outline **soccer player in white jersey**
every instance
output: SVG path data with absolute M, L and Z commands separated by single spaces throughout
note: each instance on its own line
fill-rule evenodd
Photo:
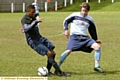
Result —
M 35 14 L 38 16 L 35 18 L 39 19 L 39 15 L 40 17 L 39 12 L 39 7 L 37 1 L 39 0 L 33 0 L 35 1 L 31 4 L 34 5 L 36 12 L 35 10 Z
M 66 50 L 67 51 L 65 51 L 61 54 L 59 64 L 58 62 L 59 68 L 63 62 L 70 53 L 74 51 L 81 51 L 91 53 L 93 49 L 94 50 L 95 50 L 94 56 L 95 60 L 95 63 L 94 70 L 98 72 L 103 73 L 104 71 L 100 68 L 100 64 L 99 61 L 100 63 L 101 54 L 101 50 L 100 46 L 101 42 L 102 41 L 98 40 L 96 29 L 94 22 L 91 16 L 89 15 L 88 14 L 88 13 L 90 9 L 90 7 L 88 3 L 84 2 L 80 5 L 81 11 L 82 12 L 77 12 L 73 13 L 66 18 L 63 23 L 65 32 L 64 31 L 64 35 L 68 38 L 69 37 L 68 24 L 71 23 L 70 30 L 70 36 Z M 87 31 L 88 28 L 89 34 L 91 35 L 91 39 L 87 34 L 86 31 Z

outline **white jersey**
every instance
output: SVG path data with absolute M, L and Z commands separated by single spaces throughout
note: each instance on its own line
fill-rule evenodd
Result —
M 70 28 L 70 35 L 75 35 L 73 34 L 80 35 L 87 35 L 87 32 L 86 32 L 89 27 L 90 27 L 91 23 L 92 23 L 95 27 L 94 22 L 91 16 L 87 15 L 88 16 L 83 17 L 80 12 L 77 12 L 73 13 L 66 18 L 63 23 L 65 31 L 66 30 L 68 29 L 68 24 L 71 23 Z
M 34 3 L 36 2 L 32 3 L 32 6 L 33 4 L 36 10 L 36 14 L 37 12 L 39 15 L 39 10 L 38 3 Z

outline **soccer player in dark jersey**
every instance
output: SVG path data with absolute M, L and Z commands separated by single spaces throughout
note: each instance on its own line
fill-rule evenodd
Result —
M 63 73 L 57 64 L 55 60 L 55 54 L 54 49 L 55 47 L 47 38 L 43 37 L 42 36 L 39 32 L 38 25 L 36 25 L 40 22 L 42 22 L 42 19 L 41 18 L 37 19 L 36 18 L 35 9 L 34 5 L 30 5 L 27 7 L 27 11 L 25 15 L 21 20 L 22 27 L 25 34 L 28 45 L 39 54 L 43 56 L 46 55 L 48 59 L 47 64 L 47 66 L 46 66 L 49 72 L 49 75 L 53 74 L 50 72 L 52 65 L 55 69 L 55 70 L 54 74 L 60 76 L 65 76 L 67 77 L 71 75 L 64 72 Z
M 100 64 L 99 64 L 101 56 L 101 50 L 100 45 L 101 41 L 99 40 L 98 39 L 95 25 L 93 20 L 91 16 L 89 15 L 88 14 L 88 13 L 90 9 L 90 7 L 88 3 L 84 2 L 80 5 L 81 11 L 82 12 L 77 12 L 73 13 L 66 18 L 63 23 L 64 27 L 65 33 L 64 33 L 66 37 L 69 37 L 68 24 L 71 23 L 70 30 L 70 36 L 67 47 L 66 51 L 61 54 L 60 60 L 58 66 L 59 64 L 59 68 L 63 62 L 70 53 L 74 51 L 82 51 L 87 52 L 89 53 L 93 51 L 91 50 L 95 50 L 94 59 L 95 57 L 95 63 L 94 70 L 99 72 L 101 73 L 105 72 L 100 68 Z M 87 34 L 87 28 L 88 30 L 88 31 L 90 34 L 92 38 L 90 38 Z

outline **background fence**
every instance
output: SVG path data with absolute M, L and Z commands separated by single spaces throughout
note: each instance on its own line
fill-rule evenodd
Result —
M 120 1 L 120 0 L 49 0 L 51 2 L 47 2 L 48 0 L 38 0 L 38 4 L 41 12 L 41 10 L 44 11 L 54 10 L 64 7 L 66 7 L 67 4 L 75 3 L 80 2 L 99 2 L 97 3 L 106 2 L 113 2 Z M 27 6 L 28 5 L 33 3 L 35 1 L 33 0 L 0 0 L 0 12 L 15 12 L 13 11 L 18 12 L 24 12 Z M 47 10 L 44 9 L 46 9 L 45 6 L 45 2 L 46 2 L 48 3 L 46 4 L 47 6 Z M 57 3 L 55 2 L 57 1 Z
M 11 10 L 11 5 L 13 2 L 13 10 L 17 12 L 18 11 L 23 11 L 23 2 L 25 5 L 25 9 L 27 5 L 32 4 L 34 0 L 0 0 L 0 12 L 7 12 L 5 11 L 10 12 Z M 54 9 L 55 5 L 55 1 L 57 1 L 57 4 L 58 8 L 59 8 L 64 5 L 64 0 L 49 0 L 51 1 L 47 3 L 47 7 L 49 11 L 49 9 Z M 40 10 L 45 10 L 45 2 L 48 0 L 38 0 L 38 3 Z M 70 3 L 70 0 L 66 0 L 66 3 Z

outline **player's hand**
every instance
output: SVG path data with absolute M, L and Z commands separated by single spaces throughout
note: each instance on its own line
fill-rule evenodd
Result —
M 22 27 L 21 32 L 22 33 L 24 33 L 24 29 Z
M 101 44 L 102 43 L 101 40 L 96 40 L 96 43 Z
M 65 30 L 64 34 L 66 38 L 69 38 L 69 34 L 68 30 Z
M 44 20 L 42 18 L 38 18 L 36 19 L 38 22 L 42 22 Z

